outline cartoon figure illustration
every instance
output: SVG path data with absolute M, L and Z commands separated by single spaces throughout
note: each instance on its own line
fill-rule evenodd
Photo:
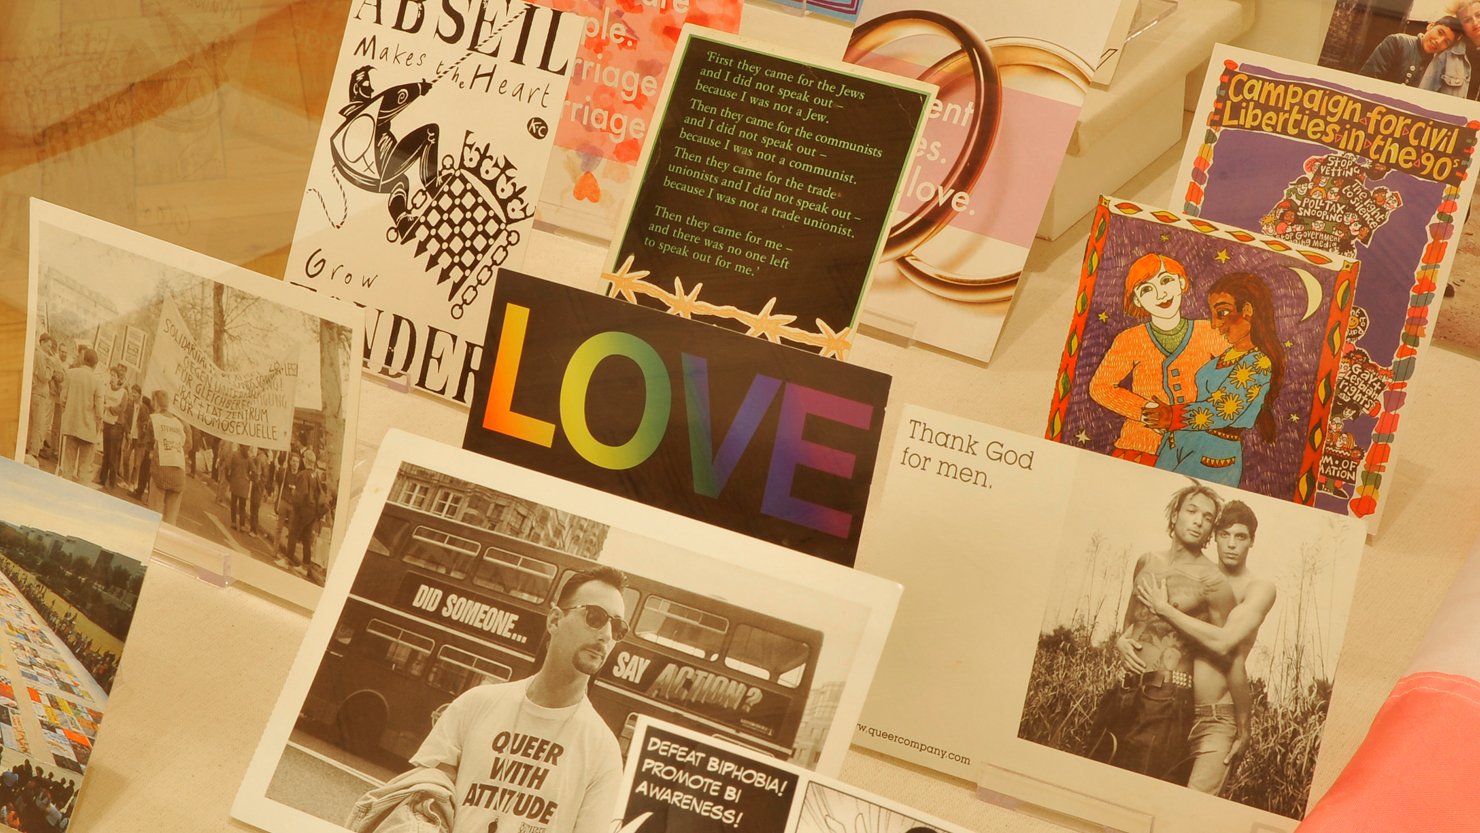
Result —
M 407 171 L 416 165 L 422 188 L 435 196 L 437 184 L 439 127 L 435 124 L 424 124 L 398 139 L 392 130 L 392 121 L 411 103 L 431 90 L 432 83 L 426 80 L 395 86 L 376 95 L 370 79 L 371 67 L 367 65 L 353 71 L 349 87 L 350 103 L 339 110 L 345 122 L 331 135 L 330 146 L 335 168 L 345 180 L 364 190 L 389 194 L 388 209 L 397 235 L 403 242 L 409 235 L 415 221 L 410 211 L 411 189 Z
M 1370 246 L 1373 234 L 1388 221 L 1393 212 L 1402 207 L 1401 194 L 1386 187 L 1369 188 L 1367 183 L 1382 179 L 1388 172 L 1388 167 L 1345 153 L 1336 152 L 1326 155 L 1310 157 L 1303 165 L 1304 174 L 1286 187 L 1281 199 L 1260 220 L 1261 231 L 1295 243 L 1327 249 L 1352 257 L 1356 256 L 1358 245 Z
M 1374 418 L 1380 413 L 1382 395 L 1392 378 L 1392 369 L 1374 362 L 1366 350 L 1353 345 L 1366 330 L 1366 314 L 1358 309 L 1352 318 L 1354 325 L 1343 348 L 1328 436 L 1322 450 L 1318 484 L 1318 490 L 1343 499 L 1351 497 L 1346 488 L 1347 483 L 1356 480 L 1363 456 L 1363 449 L 1356 445 L 1346 426 L 1359 418 Z
M 1220 278 L 1209 290 L 1208 301 L 1213 328 L 1228 341 L 1229 349 L 1197 371 L 1198 401 L 1162 406 L 1156 402 L 1147 412 L 1147 426 L 1167 431 L 1157 458 L 1156 466 L 1229 486 L 1239 486 L 1243 468 L 1242 433 L 1255 426 L 1266 443 L 1274 441 L 1277 427 L 1271 410 L 1279 392 L 1285 364 L 1284 352 L 1275 323 L 1273 303 L 1269 291 L 1257 275 L 1235 271 Z
M 1146 322 L 1117 334 L 1090 380 L 1089 391 L 1092 400 L 1125 418 L 1111 455 L 1155 466 L 1164 432 L 1151 428 L 1147 421 L 1156 404 L 1167 405 L 1185 404 L 1197 399 L 1196 373 L 1208 360 L 1223 353 L 1229 345 L 1207 320 L 1186 320 L 1181 315 L 1182 300 L 1191 283 L 1184 266 L 1174 258 L 1151 252 L 1134 261 L 1126 275 L 1122 304 L 1126 313 Z M 1131 382 L 1128 389 L 1121 385 L 1128 376 Z
M 350 103 L 339 110 L 345 121 L 332 134 L 329 142 L 336 177 L 366 191 L 389 195 L 387 206 L 392 224 L 386 235 L 388 241 L 413 247 L 428 271 L 437 273 L 437 283 L 446 289 L 450 316 L 459 320 L 522 237 L 516 225 L 532 222 L 534 209 L 518 179 L 516 166 L 505 155 L 494 151 L 490 143 L 479 143 L 471 131 L 465 133 L 459 157 L 438 158 L 440 130 L 436 123 L 423 124 L 398 138 L 393 130 L 394 120 L 415 100 L 427 94 L 438 79 L 407 83 L 376 93 L 370 79 L 370 66 L 362 66 L 352 74 L 349 87 Z M 409 173 L 415 167 L 419 181 L 414 187 Z M 344 222 L 330 219 L 336 229 Z

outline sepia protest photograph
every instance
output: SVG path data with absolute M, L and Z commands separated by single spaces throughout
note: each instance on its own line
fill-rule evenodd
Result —
M 235 554 L 233 575 L 304 605 L 322 584 L 340 530 L 358 403 L 358 370 L 354 352 L 361 316 L 348 304 L 311 296 L 259 275 L 46 203 L 32 201 L 30 316 L 18 458 L 42 470 L 162 514 L 165 525 L 187 534 L 189 553 L 170 552 L 189 561 L 201 543 Z
M 0 464 L 0 713 L 0 825 L 26 833 L 66 830 L 114 685 L 160 522 L 156 513 L 5 459 Z
M 1116 488 L 1106 489 L 1105 471 L 1080 470 L 1068 501 L 1080 509 L 1068 516 L 1052 575 L 1018 731 L 1020 738 L 1196 792 L 1298 820 L 1305 812 L 1332 689 L 1362 537 L 1349 521 L 1247 492 L 1115 462 Z
M 430 791 L 451 829 L 568 831 L 609 824 L 638 714 L 652 716 L 732 741 L 798 767 L 836 770 L 847 747 L 900 591 L 890 582 L 620 498 L 403 433 L 389 433 L 357 507 L 342 562 L 331 579 L 236 803 L 235 816 L 271 831 L 366 829 L 411 788 Z

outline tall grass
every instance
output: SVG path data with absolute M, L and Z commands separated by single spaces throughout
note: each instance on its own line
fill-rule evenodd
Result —
M 1222 794 L 1225 798 L 1297 820 L 1303 816 L 1330 696 L 1330 684 L 1322 678 L 1272 701 L 1263 678 L 1252 680 L 1253 706 L 1250 743 L 1244 754 L 1235 762 Z M 1121 677 L 1112 639 L 1098 646 L 1091 641 L 1092 626 L 1085 624 L 1073 627 L 1061 626 L 1040 635 L 1019 729 L 1021 738 L 1080 756 L 1087 756 L 1096 738 L 1090 736 L 1100 699 Z

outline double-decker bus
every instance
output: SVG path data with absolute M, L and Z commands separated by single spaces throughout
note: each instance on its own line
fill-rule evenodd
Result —
M 543 654 L 546 615 L 569 574 L 591 567 L 593 561 L 413 507 L 387 502 L 301 713 L 298 728 L 348 752 L 379 771 L 366 774 L 386 777 L 403 769 L 429 731 L 439 709 L 473 685 L 525 678 L 536 670 Z M 636 714 L 647 714 L 790 759 L 811 687 L 823 637 L 822 632 L 629 572 L 625 601 L 631 628 L 592 682 L 589 700 L 618 737 L 625 755 Z

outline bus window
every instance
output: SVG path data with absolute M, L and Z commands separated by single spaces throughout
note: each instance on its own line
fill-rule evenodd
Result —
M 735 635 L 724 661 L 725 666 L 789 688 L 795 688 L 803 681 L 810 656 L 810 647 L 805 643 L 746 624 L 736 626 Z
M 513 669 L 506 665 L 486 659 L 450 645 L 444 645 L 439 650 L 427 678 L 428 684 L 456 696 L 477 685 L 506 681 L 512 678 Z
M 404 561 L 453 578 L 461 579 L 467 576 L 473 558 L 481 548 L 478 542 L 426 526 L 416 526 L 402 556 Z
M 357 645 L 358 649 L 370 658 L 383 660 L 390 669 L 414 676 L 420 675 L 431 653 L 435 641 L 378 619 L 371 619 L 367 624 Z
M 473 578 L 473 583 L 481 587 L 536 603 L 542 602 L 547 598 L 557 572 L 555 565 L 536 559 L 497 549 L 491 545 L 484 550 L 483 557 Z
M 724 617 L 709 613 L 651 594 L 644 605 L 633 631 L 640 638 L 675 649 L 692 656 L 712 661 L 718 658 L 729 623 Z

